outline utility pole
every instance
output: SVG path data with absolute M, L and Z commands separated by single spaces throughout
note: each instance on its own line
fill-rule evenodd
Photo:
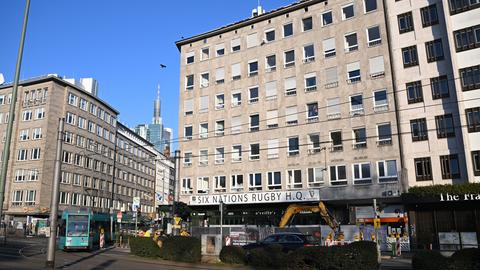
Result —
M 50 220 L 50 237 L 48 241 L 48 248 L 46 266 L 53 269 L 55 264 L 55 254 L 56 246 L 57 226 L 58 212 L 59 192 L 59 188 L 61 168 L 62 143 L 64 131 L 64 119 L 60 117 L 59 122 L 59 127 L 57 137 L 57 146 L 54 167 L 54 175 L 52 183 L 52 190 Z
M 174 157 L 175 161 L 174 166 L 175 172 L 174 183 L 173 185 L 174 189 L 172 211 L 172 225 L 176 225 L 175 224 L 175 220 L 174 216 L 176 211 L 176 203 L 177 203 L 179 199 L 177 189 L 178 184 L 177 183 L 180 177 L 180 150 L 175 150 Z M 172 226 L 173 228 L 173 234 L 177 236 L 177 231 L 174 226 Z
M 2 166 L 0 176 L 0 226 L 2 221 L 3 211 L 3 206 L 5 189 L 10 151 L 11 138 L 12 136 L 13 123 L 15 119 L 15 111 L 18 89 L 22 58 L 25 38 L 27 26 L 30 3 L 30 0 L 26 0 L 26 4 L 24 13 L 24 17 L 20 41 L 18 53 L 17 58 L 15 74 L 11 101 L 9 111 L 9 118 L 7 126 L 5 143 L 4 145 Z M 6 233 L 4 240 L 6 243 Z M 6 225 L 6 219 L 5 221 L 5 227 Z
M 221 242 L 222 247 L 223 245 L 223 215 L 224 207 L 224 203 L 222 199 L 220 199 L 220 230 Z
M 118 134 L 116 129 L 115 133 L 114 152 L 113 160 L 112 179 L 111 199 L 110 208 L 110 241 L 114 241 L 113 238 L 113 216 L 114 212 L 115 184 L 115 171 L 117 155 L 117 138 Z
M 377 209 L 377 200 L 375 199 L 373 199 L 374 215 L 374 220 L 375 238 L 377 250 L 377 259 L 378 263 L 381 263 L 381 254 L 379 236 L 378 231 L 378 227 L 375 221 L 379 217 L 379 213 Z

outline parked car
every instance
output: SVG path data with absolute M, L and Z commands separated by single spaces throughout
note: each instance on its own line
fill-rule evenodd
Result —
M 283 247 L 283 251 L 286 252 L 294 250 L 302 247 L 311 246 L 316 246 L 319 244 L 314 241 L 312 236 L 308 236 L 300 233 L 279 233 L 268 236 L 260 242 L 248 244 L 242 247 L 244 250 L 248 251 L 255 248 L 264 247 L 271 245 L 280 245 Z

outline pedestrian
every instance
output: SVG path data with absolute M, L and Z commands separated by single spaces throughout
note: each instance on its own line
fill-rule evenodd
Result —
M 26 237 L 27 233 L 27 224 L 25 223 L 23 223 L 23 227 L 24 237 Z

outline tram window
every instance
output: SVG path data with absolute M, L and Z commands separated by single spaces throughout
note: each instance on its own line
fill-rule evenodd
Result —
M 65 219 L 61 219 L 61 221 L 59 225 L 59 236 L 61 236 L 61 237 L 66 235 L 66 221 Z
M 88 216 L 78 216 L 70 215 L 68 218 L 68 222 L 67 227 L 68 231 L 67 236 L 88 236 Z

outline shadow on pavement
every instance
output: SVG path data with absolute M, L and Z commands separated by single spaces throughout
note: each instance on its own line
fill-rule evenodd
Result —
M 112 264 L 117 261 L 115 260 L 110 259 L 112 260 L 108 260 L 98 265 L 93 268 L 89 269 L 92 270 L 101 270 L 106 269 Z
M 113 248 L 106 248 L 108 249 L 104 249 L 89 255 L 85 257 L 80 258 L 72 262 L 70 262 L 59 267 L 56 269 L 63 269 L 71 266 L 76 264 L 94 257 L 108 251 L 109 250 Z M 97 268 L 100 269 L 105 269 L 103 268 Z M 98 269 L 96 268 L 95 268 L 93 269 Z

